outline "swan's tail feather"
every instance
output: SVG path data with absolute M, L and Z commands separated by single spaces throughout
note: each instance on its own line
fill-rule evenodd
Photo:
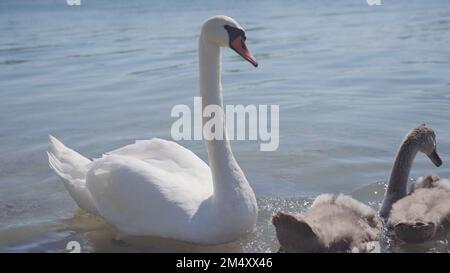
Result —
M 47 154 L 50 168 L 60 177 L 72 197 L 76 202 L 80 208 L 91 213 L 98 214 L 90 193 L 86 187 L 86 175 L 88 170 L 88 166 L 91 162 L 90 160 L 84 157 L 75 151 L 67 147 L 53 136 L 49 135 L 50 142 Z
M 58 170 L 64 173 L 70 174 L 71 177 L 76 178 L 85 178 L 87 170 L 87 166 L 91 161 L 70 148 L 68 148 L 56 138 L 50 135 L 49 136 L 50 143 L 48 152 L 54 159 L 53 163 L 55 163 Z

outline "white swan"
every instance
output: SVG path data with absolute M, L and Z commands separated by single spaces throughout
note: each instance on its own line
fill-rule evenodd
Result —
M 50 167 L 62 178 L 67 189 L 80 208 L 101 216 L 127 235 L 145 235 L 162 237 L 202 244 L 217 244 L 231 241 L 246 233 L 251 232 L 255 227 L 258 211 L 255 195 L 234 156 L 224 130 L 224 140 L 206 140 L 208 154 L 209 166 L 189 150 L 171 141 L 159 139 L 143 140 L 105 154 L 102 158 L 91 161 L 65 146 L 51 135 L 48 154 Z M 207 105 L 216 105 L 223 107 L 221 91 L 220 68 L 220 47 L 229 47 L 255 66 L 257 66 L 256 60 L 245 46 L 245 31 L 234 19 L 224 16 L 216 16 L 207 20 L 203 25 L 199 41 L 200 87 L 204 109 Z M 209 120 L 203 118 L 203 124 Z
M 440 166 L 442 162 L 436 151 L 436 137 L 434 131 L 429 127 L 423 124 L 415 128 L 408 133 L 401 145 L 394 164 L 388 186 L 379 215 L 386 219 L 386 226 L 388 231 L 391 231 L 395 238 L 408 243 L 420 243 L 434 238 L 445 233 L 450 227 L 450 184 L 447 180 L 439 178 L 438 176 L 433 174 L 421 177 L 414 183 L 411 186 L 409 194 L 407 196 L 407 184 L 412 164 L 417 153 L 420 151 L 426 154 L 436 166 Z
M 344 195 L 321 194 L 316 198 L 310 208 L 305 213 L 297 214 L 278 212 L 272 216 L 272 222 L 275 227 L 277 238 L 280 244 L 280 250 L 287 252 L 371 252 L 378 251 L 379 246 L 378 241 L 380 237 L 383 223 L 374 210 L 368 206 L 348 196 Z

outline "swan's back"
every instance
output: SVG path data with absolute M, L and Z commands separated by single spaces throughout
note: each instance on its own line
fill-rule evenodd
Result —
M 450 182 L 445 179 L 441 179 L 433 175 L 430 175 L 419 178 L 412 188 L 412 193 L 394 204 L 388 222 L 388 227 L 394 230 L 395 236 L 402 241 L 410 243 L 420 243 L 434 238 L 440 235 L 448 229 L 450 225 Z
M 150 140 L 136 140 L 134 144 L 131 144 L 107 153 L 105 155 L 116 155 L 125 156 L 141 160 L 158 168 L 172 172 L 176 169 L 185 170 L 186 173 L 196 175 L 202 175 L 210 173 L 209 166 L 204 161 L 199 158 L 190 150 L 174 142 L 158 138 L 154 138 Z M 211 182 L 207 179 L 198 179 L 197 182 Z
M 325 194 L 317 197 L 310 209 L 303 214 L 299 215 L 284 213 L 280 212 L 273 216 L 272 222 L 275 226 L 277 233 L 277 237 L 283 250 L 289 252 L 369 252 L 373 250 L 375 243 L 379 238 L 382 226 L 382 221 L 371 208 L 345 195 L 334 196 L 334 195 Z
M 94 199 L 100 214 L 121 231 L 127 234 L 137 235 L 142 234 L 185 239 L 191 241 L 190 234 L 198 234 L 193 230 L 199 227 L 192 225 L 186 226 L 199 211 L 199 205 L 213 195 L 212 177 L 208 165 L 189 150 L 173 142 L 160 139 L 153 139 L 140 141 L 105 154 L 102 158 L 93 161 L 87 174 L 86 184 Z

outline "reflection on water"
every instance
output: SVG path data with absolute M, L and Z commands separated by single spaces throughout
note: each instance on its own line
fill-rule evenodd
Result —
M 277 252 L 279 247 L 275 235 L 275 231 L 269 219 L 273 213 L 279 210 L 291 212 L 302 212 L 310 206 L 313 200 L 309 198 L 302 199 L 294 198 L 259 198 L 258 202 L 260 210 L 257 226 L 254 232 L 243 237 L 237 241 L 226 244 L 210 246 L 204 246 L 162 238 L 133 236 L 123 236 L 113 227 L 98 217 L 86 213 L 78 209 L 73 217 L 53 222 L 46 222 L 28 226 L 16 227 L 0 232 L 0 252 L 67 252 L 66 245 L 72 240 L 80 243 L 82 252 Z M 418 245 L 408 245 L 393 242 L 385 238 L 382 242 L 380 251 L 385 252 L 446 252 L 450 251 L 448 243 L 450 237 Z M 375 183 L 352 193 L 354 197 L 364 199 L 377 210 L 381 203 L 379 197 L 384 194 L 385 183 Z
M 64 251 L 68 241 L 78 240 L 85 251 L 277 251 L 277 245 L 269 218 L 275 210 L 303 211 L 319 193 L 347 193 L 377 209 L 383 194 L 386 180 L 398 145 L 407 131 L 420 123 L 429 123 L 437 133 L 438 146 L 444 165 L 437 170 L 423 154 L 417 157 L 411 177 L 434 171 L 442 177 L 450 177 L 450 125 L 448 119 L 450 112 L 449 66 L 450 60 L 450 0 L 416 1 L 405 0 L 387 1 L 381 6 L 368 6 L 364 0 L 335 1 L 249 0 L 245 4 L 252 9 L 242 9 L 238 0 L 224 1 L 85 1 L 77 8 L 67 6 L 64 1 L 46 0 L 38 1 L 0 0 L 0 174 L 0 251 Z M 91 158 L 139 139 L 157 137 L 170 138 L 170 111 L 175 104 L 192 105 L 192 97 L 198 94 L 197 41 L 201 22 L 212 14 L 228 14 L 239 20 L 247 30 L 248 44 L 261 65 L 256 70 L 228 49 L 223 51 L 223 77 L 224 99 L 227 104 L 280 104 L 280 148 L 274 152 L 259 152 L 259 143 L 233 141 L 232 148 L 258 197 L 261 212 L 256 232 L 226 246 L 202 247 L 159 239 L 117 238 L 112 228 L 91 217 L 76 212 L 76 206 L 48 166 L 46 156 L 47 134 L 52 133 L 70 147 Z M 418 246 L 396 246 L 386 251 L 448 251 L 448 242 L 443 240 Z M 184 145 L 206 160 L 204 144 L 198 141 L 183 141 Z

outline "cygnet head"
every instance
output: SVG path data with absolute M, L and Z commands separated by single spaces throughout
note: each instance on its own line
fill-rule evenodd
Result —
M 246 39 L 245 31 L 240 24 L 231 17 L 219 15 L 220 16 L 214 16 L 208 19 L 203 25 L 201 34 L 201 38 L 205 42 L 215 45 L 219 47 L 228 47 L 232 49 L 242 57 L 256 67 L 258 66 L 256 59 L 251 53 L 247 47 L 245 43 Z
M 417 183 L 419 187 L 424 188 L 433 188 L 433 186 L 436 182 L 440 180 L 440 177 L 436 174 L 432 173 L 418 178 L 416 183 Z
M 442 165 L 442 161 L 437 153 L 436 148 L 436 137 L 435 132 L 431 128 L 424 124 L 422 124 L 413 129 L 407 136 L 405 142 L 414 143 L 419 146 L 420 151 L 428 156 L 433 163 L 438 167 Z

